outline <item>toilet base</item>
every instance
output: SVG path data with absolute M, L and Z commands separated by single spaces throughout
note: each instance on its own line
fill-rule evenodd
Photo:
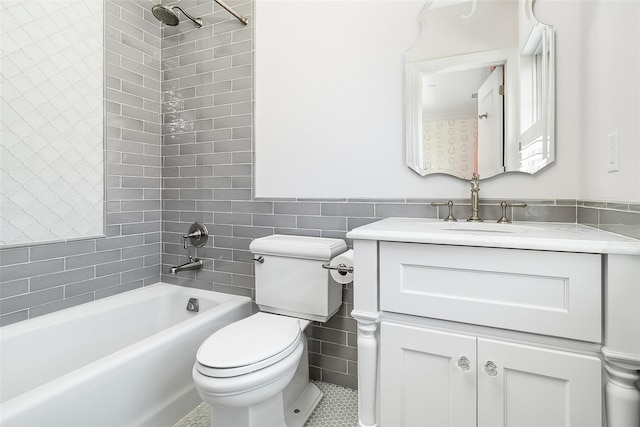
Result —
M 287 408 L 283 408 L 284 404 L 283 393 L 279 393 L 264 401 L 249 407 L 232 407 L 211 405 L 211 427 L 302 427 L 305 423 L 321 399 L 323 394 L 314 384 L 309 382 L 298 398 Z
M 311 383 L 308 383 L 306 387 L 297 400 L 291 406 L 285 410 L 285 422 L 287 427 L 302 427 L 311 415 L 322 398 L 323 394 L 318 387 Z

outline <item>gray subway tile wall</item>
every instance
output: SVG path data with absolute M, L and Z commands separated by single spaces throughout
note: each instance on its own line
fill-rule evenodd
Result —
M 578 201 L 578 222 L 604 230 L 634 238 L 640 239 L 640 204 L 634 204 L 603 202 Z
M 163 280 L 170 283 L 253 297 L 255 284 L 252 256 L 248 249 L 252 239 L 276 233 L 344 238 L 348 230 L 388 216 L 444 218 L 449 210 L 430 206 L 430 200 L 323 199 L 253 199 L 252 109 L 253 105 L 252 78 L 253 68 L 252 1 L 231 0 L 227 3 L 251 21 L 246 27 L 210 0 L 181 0 L 180 5 L 206 22 L 199 30 L 183 17 L 179 27 L 161 27 L 149 11 L 154 3 L 146 0 L 107 0 L 107 82 L 107 136 L 105 157 L 107 165 L 107 238 L 0 249 L 0 319 L 4 325 Z M 353 307 L 353 289 L 351 285 L 344 287 L 342 307 L 326 324 L 315 323 L 310 327 L 311 377 L 352 388 L 357 387 L 357 324 L 349 314 Z M 578 222 L 640 238 L 640 205 L 569 200 L 532 200 L 528 209 L 510 208 L 509 216 L 518 220 Z M 205 247 L 184 251 L 182 237 L 194 220 L 206 223 L 211 237 Z M 185 262 L 189 253 L 204 260 L 204 269 L 168 275 L 168 267 Z M 499 200 L 481 200 L 480 216 L 488 220 L 500 217 Z M 456 199 L 455 215 L 461 220 L 469 216 L 469 199 Z

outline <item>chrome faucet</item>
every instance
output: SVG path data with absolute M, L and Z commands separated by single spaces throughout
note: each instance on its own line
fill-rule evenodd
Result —
M 479 185 L 479 179 L 478 175 L 474 172 L 472 176 L 471 183 L 471 217 L 466 221 L 473 222 L 482 222 L 483 220 L 478 216 L 479 208 L 478 206 L 479 202 L 479 198 L 478 194 L 480 190 Z
M 193 258 L 189 255 L 189 262 L 183 264 L 178 266 L 171 267 L 169 273 L 174 275 L 181 271 L 196 270 L 202 269 L 203 265 L 202 261 L 198 258 Z

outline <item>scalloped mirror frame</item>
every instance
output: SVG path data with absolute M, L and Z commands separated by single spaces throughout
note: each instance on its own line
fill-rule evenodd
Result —
M 433 73 L 444 73 L 504 63 L 504 116 L 503 143 L 496 146 L 491 155 L 498 164 L 480 174 L 481 178 L 489 178 L 503 172 L 522 172 L 533 174 L 553 162 L 555 155 L 554 121 L 555 89 L 555 68 L 553 28 L 540 22 L 534 17 L 532 0 L 499 0 L 491 1 L 429 0 L 420 13 L 421 33 L 414 46 L 405 53 L 406 151 L 407 166 L 422 176 L 444 171 L 427 168 L 423 149 L 422 88 L 423 76 Z M 474 158 L 469 164 L 471 173 L 477 169 L 478 161 Z M 448 173 L 458 178 L 469 179 L 465 176 Z

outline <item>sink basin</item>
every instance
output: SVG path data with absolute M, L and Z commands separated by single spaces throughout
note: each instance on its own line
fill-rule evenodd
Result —
M 538 228 L 524 225 L 506 224 L 495 223 L 477 222 L 431 222 L 427 223 L 421 223 L 419 226 L 436 231 L 475 233 L 525 233 L 534 230 L 539 230 Z

